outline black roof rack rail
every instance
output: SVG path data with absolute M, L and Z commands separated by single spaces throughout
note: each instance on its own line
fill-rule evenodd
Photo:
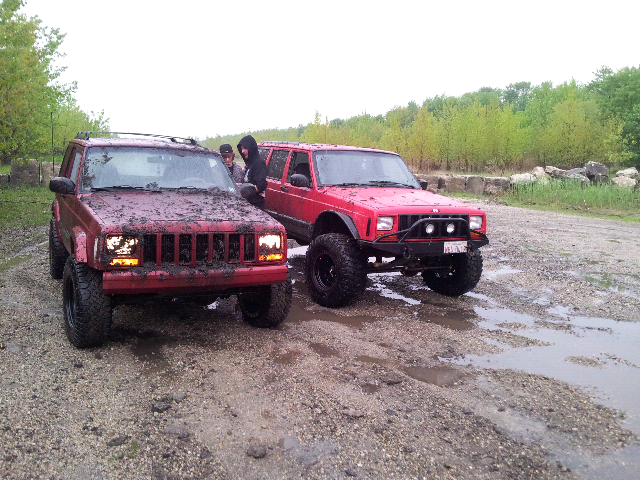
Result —
M 198 142 L 193 138 L 188 138 L 173 136 L 150 134 L 127 132 L 94 131 L 81 131 L 77 133 L 75 139 L 81 139 L 88 140 L 91 136 L 104 135 L 133 135 L 151 137 L 163 139 L 168 140 L 174 143 L 188 143 L 195 146 L 199 146 Z
M 281 144 L 285 144 L 298 145 L 301 143 L 299 142 L 281 141 L 275 141 L 265 140 L 264 143 Z

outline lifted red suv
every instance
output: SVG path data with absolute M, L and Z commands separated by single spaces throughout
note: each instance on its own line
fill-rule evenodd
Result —
M 117 304 L 151 296 L 164 295 L 173 297 L 203 295 L 211 303 L 216 297 L 236 295 L 245 321 L 257 327 L 274 327 L 284 320 L 290 310 L 292 291 L 286 260 L 287 239 L 283 226 L 241 198 L 219 153 L 199 146 L 194 140 L 152 135 L 137 135 L 133 138 L 98 138 L 103 132 L 81 132 L 69 144 L 58 176 L 51 180 L 50 189 L 57 194 L 52 209 L 49 244 L 50 272 L 53 278 L 63 279 L 64 328 L 71 343 L 78 347 L 100 345 L 108 339 L 112 318 L 112 308 Z
M 487 244 L 485 211 L 427 191 L 426 182 L 417 180 L 398 154 L 372 149 L 333 145 L 277 142 L 261 142 L 259 148 L 262 156 L 268 163 L 268 186 L 265 197 L 267 211 L 285 226 L 288 236 L 309 247 L 306 254 L 305 271 L 308 289 L 313 299 L 320 304 L 329 307 L 343 306 L 355 300 L 364 289 L 368 273 L 398 271 L 409 277 L 420 273 L 427 287 L 443 295 L 459 296 L 474 288 L 480 279 L 482 271 L 482 258 L 479 248 Z

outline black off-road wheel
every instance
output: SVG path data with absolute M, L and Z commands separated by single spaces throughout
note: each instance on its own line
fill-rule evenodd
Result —
M 65 265 L 69 254 L 57 234 L 55 222 L 53 218 L 50 222 L 49 243 L 49 255 L 50 273 L 51 277 L 58 280 L 62 278 Z
M 244 322 L 254 327 L 261 328 L 274 328 L 281 324 L 286 318 L 290 310 L 292 301 L 292 281 L 289 273 L 287 279 L 284 283 L 264 286 L 254 287 L 238 295 L 238 301 L 243 317 Z
M 71 343 L 78 348 L 83 348 L 102 345 L 108 340 L 112 319 L 112 313 L 111 298 L 103 293 L 102 282 L 102 272 L 94 269 L 85 264 L 76 262 L 74 256 L 70 256 L 65 264 L 63 276 L 63 296 L 64 330 Z
M 466 253 L 452 254 L 452 264 L 450 268 L 439 270 L 428 270 L 421 273 L 426 286 L 435 292 L 447 296 L 456 297 L 464 294 L 475 288 L 481 277 L 483 265 L 483 260 L 480 250 L 471 247 Z
M 353 302 L 364 291 L 366 284 L 366 278 L 365 263 L 355 241 L 346 235 L 330 233 L 316 237 L 310 244 L 307 250 L 305 266 L 307 286 L 312 299 L 320 305 L 332 308 L 341 307 Z

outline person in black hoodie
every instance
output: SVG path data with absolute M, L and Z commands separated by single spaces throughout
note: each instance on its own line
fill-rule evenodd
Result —
M 265 207 L 265 200 L 264 195 L 267 185 L 266 177 L 267 171 L 266 163 L 260 157 L 257 144 L 255 140 L 250 134 L 241 139 L 237 146 L 238 151 L 245 161 L 244 180 L 244 184 L 252 184 L 255 189 L 254 193 L 250 187 L 247 192 L 247 186 L 241 187 L 242 196 L 248 200 L 253 205 L 263 210 Z

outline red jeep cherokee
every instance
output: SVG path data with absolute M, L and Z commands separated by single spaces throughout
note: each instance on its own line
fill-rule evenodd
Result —
M 487 244 L 485 211 L 427 191 L 426 182 L 417 180 L 398 154 L 374 149 L 332 145 L 276 142 L 261 142 L 259 148 L 262 156 L 268 162 L 266 210 L 286 227 L 288 236 L 309 247 L 306 254 L 305 271 L 309 291 L 315 302 L 328 307 L 338 307 L 350 303 L 364 290 L 368 273 L 398 271 L 409 277 L 420 273 L 426 286 L 438 293 L 450 296 L 462 295 L 475 287 L 482 274 L 482 258 L 479 248 Z
M 59 176 L 51 180 L 50 189 L 57 194 L 52 206 L 49 243 L 50 271 L 53 278 L 63 279 L 64 328 L 71 343 L 78 347 L 98 345 L 108 340 L 113 307 L 119 303 L 153 295 L 186 296 L 203 295 L 208 302 L 219 296 L 236 295 L 245 321 L 257 327 L 272 327 L 283 321 L 291 305 L 292 290 L 286 262 L 286 234 L 282 225 L 241 198 L 219 153 L 199 146 L 194 140 L 152 135 L 138 135 L 134 138 L 98 138 L 100 132 L 80 132 L 67 148 Z

